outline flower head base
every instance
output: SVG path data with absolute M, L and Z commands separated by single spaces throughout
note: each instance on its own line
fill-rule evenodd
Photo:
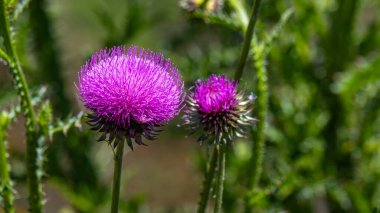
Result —
M 244 100 L 243 93 L 237 93 L 237 83 L 228 79 L 227 77 L 213 75 L 207 80 L 197 82 L 193 91 L 188 98 L 188 106 L 185 111 L 184 119 L 186 124 L 190 125 L 193 133 L 198 132 L 200 133 L 199 142 L 208 142 L 212 144 L 226 144 L 232 142 L 236 136 L 243 137 L 244 133 L 243 126 L 252 124 L 255 119 L 249 116 L 251 109 L 248 109 L 249 104 L 251 104 L 253 100 Z
M 123 140 L 125 137 L 134 138 L 137 144 L 143 144 L 141 135 L 148 139 L 154 139 L 157 134 L 155 127 L 161 126 L 167 123 L 179 113 L 184 98 L 183 91 L 183 84 L 177 69 L 170 61 L 159 54 L 132 46 L 127 50 L 122 46 L 106 50 L 102 50 L 96 53 L 81 69 L 79 76 L 79 85 L 78 89 L 82 100 L 87 108 L 91 110 L 95 114 L 87 116 L 91 119 L 87 123 L 92 126 L 92 129 L 103 133 L 99 140 L 112 142 L 116 139 Z M 128 144 L 131 148 L 133 144 Z

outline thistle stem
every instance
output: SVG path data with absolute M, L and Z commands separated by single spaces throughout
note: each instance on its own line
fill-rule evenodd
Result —
M 257 117 L 259 121 L 257 124 L 257 128 L 253 135 L 253 147 L 252 156 L 250 160 L 249 170 L 248 190 L 252 193 L 248 193 L 246 200 L 245 212 L 248 213 L 252 211 L 251 205 L 249 200 L 250 198 L 250 194 L 253 193 L 259 181 L 261 175 L 262 167 L 262 162 L 264 150 L 265 140 L 265 128 L 266 124 L 267 104 L 267 77 L 266 70 L 264 62 L 264 54 L 261 52 L 255 52 L 254 55 L 255 67 L 257 71 Z
M 10 69 L 14 82 L 14 86 L 21 101 L 21 109 L 24 115 L 25 119 L 27 147 L 27 174 L 29 197 L 30 212 L 34 213 L 38 213 L 42 212 L 43 201 L 42 200 L 43 195 L 41 179 L 43 174 L 40 147 L 41 144 L 38 140 L 37 123 L 36 118 L 32 104 L 29 89 L 16 52 L 15 49 L 14 43 L 11 36 L 11 29 L 7 7 L 5 0 L 0 0 L 0 32 L 2 36 L 7 56 Z
M 111 213 L 118 213 L 119 200 L 120 190 L 121 174 L 122 170 L 122 166 L 124 149 L 124 145 L 125 141 L 120 141 L 117 145 L 116 156 L 115 154 L 114 161 L 114 170 L 113 183 L 112 196 L 112 200 Z M 128 142 L 130 142 L 131 138 L 127 137 Z
M 239 81 L 242 75 L 246 61 L 251 44 L 253 33 L 257 19 L 261 0 L 254 0 L 253 5 L 252 13 L 251 14 L 249 23 L 246 31 L 242 50 L 238 64 L 237 69 L 236 68 L 234 79 L 237 81 Z
M 218 167 L 216 193 L 216 198 L 214 210 L 214 213 L 221 213 L 222 211 L 223 193 L 224 187 L 225 171 L 226 151 L 226 145 L 219 145 L 218 148 Z
M 257 117 L 259 121 L 257 125 L 257 130 L 255 136 L 253 155 L 255 160 L 253 162 L 254 167 L 253 172 L 253 176 L 251 186 L 254 187 L 256 186 L 260 176 L 261 172 L 261 165 L 263 154 L 264 145 L 265 139 L 265 125 L 266 121 L 267 103 L 267 78 L 266 69 L 264 63 L 264 58 L 258 55 L 255 59 L 255 64 L 257 71 L 257 92 L 258 96 L 257 101 Z
M 201 194 L 201 199 L 199 203 L 198 210 L 197 212 L 200 213 L 205 213 L 208 201 L 212 186 L 212 182 L 215 174 L 216 166 L 217 168 L 218 151 L 216 147 L 217 146 L 215 146 L 212 152 L 212 155 L 209 162 L 206 174 L 205 175 L 205 179 L 203 184 L 203 188 Z
M 7 145 L 6 134 L 7 129 L 9 125 L 9 117 L 7 113 L 3 112 L 1 115 L 0 122 L 0 175 L 1 184 L 0 185 L 0 189 L 2 189 L 0 192 L 0 197 L 4 198 L 3 199 L 3 206 L 5 213 L 14 213 L 15 211 L 13 204 L 14 199 L 12 182 L 10 176 L 10 167 L 8 161 Z

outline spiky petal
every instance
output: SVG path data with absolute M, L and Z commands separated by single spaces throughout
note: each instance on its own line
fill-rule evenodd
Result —
M 138 144 L 142 144 L 141 135 L 148 139 L 154 139 L 156 135 L 155 128 L 166 124 L 178 114 L 184 99 L 183 88 L 184 87 L 177 69 L 170 61 L 159 54 L 133 46 L 126 50 L 125 46 L 114 47 L 114 48 L 101 50 L 93 55 L 84 65 L 79 73 L 79 84 L 78 88 L 81 99 L 86 107 L 93 112 L 88 122 L 93 129 L 103 133 L 99 140 L 104 140 L 112 142 L 116 138 L 132 137 Z
M 239 137 L 244 137 L 244 126 L 252 125 L 255 119 L 250 116 L 251 109 L 249 108 L 253 101 L 253 99 L 245 99 L 243 93 L 243 92 L 238 93 L 237 88 L 237 83 L 221 75 L 212 75 L 210 78 L 204 81 L 198 81 L 188 97 L 187 106 L 184 117 L 185 123 L 189 125 L 193 133 L 199 132 L 199 142 L 208 142 L 212 144 L 226 144 L 232 142 L 236 136 Z

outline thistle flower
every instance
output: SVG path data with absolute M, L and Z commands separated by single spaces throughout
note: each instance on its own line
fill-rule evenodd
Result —
M 243 127 L 252 124 L 255 119 L 249 116 L 251 109 L 247 109 L 252 102 L 252 98 L 248 99 L 244 99 L 243 92 L 237 92 L 237 83 L 228 79 L 227 77 L 220 75 L 212 75 L 210 78 L 204 81 L 198 81 L 195 85 L 195 87 L 188 97 L 188 106 L 185 111 L 184 119 L 186 124 L 190 126 L 192 133 L 199 132 L 200 136 L 198 140 L 202 143 L 206 141 L 212 144 L 226 144 L 232 142 L 235 137 L 244 137 L 244 131 Z
M 142 141 L 142 136 L 150 140 L 155 139 L 159 131 L 156 127 L 166 124 L 178 114 L 184 99 L 183 90 L 184 87 L 177 69 L 170 61 L 159 54 L 133 46 L 127 50 L 123 46 L 106 49 L 101 50 L 92 56 L 81 69 L 79 73 L 79 91 L 81 99 L 86 107 L 94 113 L 88 115 L 89 120 L 87 123 L 92 126 L 91 130 L 96 130 L 102 133 L 98 141 L 107 141 L 111 143 L 117 139 L 122 140 L 127 137 L 134 139 L 137 144 L 144 144 Z M 127 144 L 133 148 L 131 143 Z

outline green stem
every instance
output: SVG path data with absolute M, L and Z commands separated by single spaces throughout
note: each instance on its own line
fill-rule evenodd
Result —
M 0 177 L 0 195 L 3 199 L 3 206 L 5 213 L 14 213 L 15 211 L 13 204 L 14 199 L 13 190 L 13 185 L 10 176 L 10 167 L 8 161 L 7 145 L 6 134 L 7 129 L 9 125 L 9 115 L 5 112 L 1 113 L 0 124 Z
M 253 5 L 253 7 L 249 23 L 246 32 L 243 44 L 243 48 L 241 54 L 236 71 L 235 70 L 235 75 L 234 80 L 239 81 L 242 75 L 246 61 L 251 44 L 253 33 L 258 15 L 261 0 L 254 0 Z
M 0 48 L 0 58 L 2 58 L 8 63 L 10 63 L 10 59 L 8 55 Z
M 255 66 L 257 70 L 257 96 L 258 94 L 257 103 L 257 117 L 259 121 L 257 125 L 257 130 L 254 137 L 255 141 L 254 142 L 253 159 L 255 159 L 253 165 L 253 176 L 251 186 L 254 187 L 256 186 L 261 174 L 261 164 L 264 150 L 265 134 L 266 115 L 267 111 L 267 77 L 266 70 L 264 62 L 264 58 L 257 52 L 255 59 Z
M 119 200 L 120 190 L 121 175 L 122 169 L 122 165 L 124 149 L 124 145 L 125 141 L 119 141 L 117 145 L 116 156 L 115 154 L 114 163 L 114 170 L 113 183 L 112 196 L 112 200 L 111 213 L 118 213 Z M 128 142 L 130 142 L 131 138 L 127 138 Z
M 219 151 L 218 158 L 218 167 L 216 191 L 216 198 L 214 210 L 214 213 L 221 213 L 222 211 L 223 193 L 224 187 L 225 171 L 226 151 L 226 145 L 219 145 L 218 150 Z
M 206 211 L 207 204 L 211 190 L 212 187 L 211 187 L 217 165 L 218 151 L 216 147 L 216 145 L 213 150 L 212 155 L 210 159 L 210 161 L 208 165 L 207 172 L 205 175 L 205 179 L 203 185 L 203 190 L 201 193 L 201 199 L 199 203 L 198 210 L 197 212 L 200 213 L 205 213 Z
M 264 62 L 264 53 L 257 51 L 259 52 L 254 52 L 255 69 L 257 70 L 257 118 L 259 122 L 257 123 L 256 130 L 253 135 L 253 150 L 251 160 L 249 166 L 249 171 L 248 190 L 253 193 L 260 178 L 262 167 L 262 162 L 264 150 L 265 140 L 265 128 L 266 124 L 267 104 L 267 77 L 266 70 Z M 250 197 L 250 193 L 248 193 L 245 212 L 247 213 L 251 212 Z
M 21 106 L 27 120 L 27 128 L 35 130 L 36 124 L 36 120 L 31 102 L 30 94 L 28 88 L 26 81 L 19 62 L 11 36 L 9 20 L 8 14 L 4 0 L 0 0 L 0 31 L 2 34 L 4 41 L 5 48 L 7 53 L 12 76 L 15 82 L 15 86 L 19 95 L 21 99 Z
M 6 52 L 9 57 L 9 64 L 11 73 L 17 93 L 21 101 L 21 108 L 25 118 L 26 134 L 27 144 L 26 142 L 27 150 L 27 172 L 29 195 L 29 199 L 30 211 L 33 213 L 37 213 L 42 212 L 43 201 L 42 200 L 43 196 L 41 178 L 42 178 L 41 155 L 39 152 L 39 147 L 36 118 L 32 104 L 28 87 L 19 61 L 11 35 L 11 29 L 7 7 L 5 0 L 0 0 L 0 31 L 2 35 Z

